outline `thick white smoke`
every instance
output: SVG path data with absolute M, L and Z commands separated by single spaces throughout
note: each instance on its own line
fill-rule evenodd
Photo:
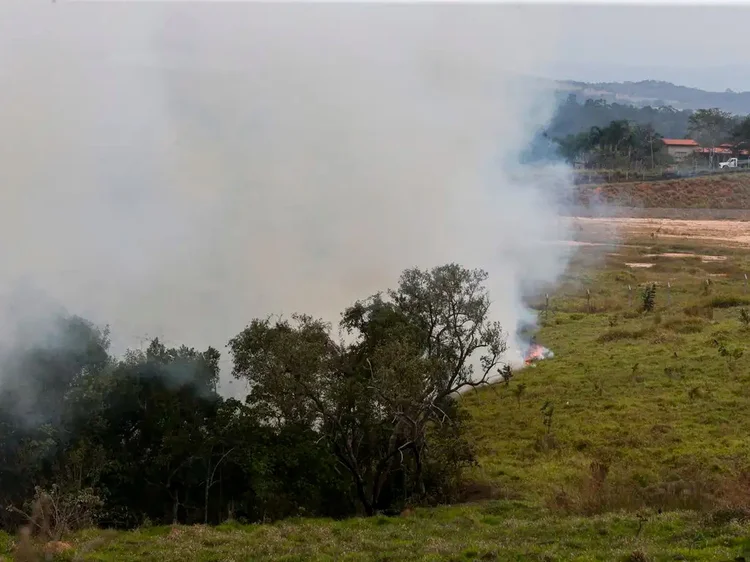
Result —
M 340 310 L 356 299 L 394 285 L 401 270 L 413 266 L 429 267 L 452 261 L 489 270 L 494 313 L 509 333 L 530 316 L 521 299 L 524 290 L 554 280 L 566 265 L 566 246 L 541 244 L 543 240 L 566 238 L 555 197 L 569 185 L 565 168 L 525 169 L 518 165 L 519 154 L 555 109 L 552 92 L 520 75 L 541 75 L 555 48 L 556 8 L 479 5 L 380 5 L 71 3 L 11 0 L 0 7 L 0 182 L 4 195 L 0 213 L 0 283 L 7 288 L 28 279 L 69 310 L 110 328 L 117 352 L 146 335 L 199 347 L 220 347 L 253 317 L 301 310 L 336 322 Z

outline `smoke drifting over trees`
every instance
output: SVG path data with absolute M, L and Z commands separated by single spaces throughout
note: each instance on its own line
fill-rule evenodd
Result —
M 554 46 L 554 9 L 496 7 L 193 5 L 9 3 L 3 5 L 2 51 L 9 64 L 1 79 L 0 115 L 4 124 L 0 176 L 6 194 L 0 222 L 4 240 L 2 285 L 32 282 L 54 302 L 100 325 L 111 324 L 114 350 L 121 351 L 146 335 L 202 346 L 223 343 L 257 314 L 303 311 L 332 320 L 350 302 L 394 282 L 402 268 L 455 261 L 489 270 L 497 317 L 510 332 L 520 312 L 518 295 L 521 282 L 552 279 L 560 268 L 560 255 L 529 248 L 541 238 L 559 235 L 552 187 L 565 183 L 564 171 L 547 170 L 545 178 L 519 178 L 514 161 L 554 110 L 554 92 L 535 90 L 535 83 L 518 81 L 515 71 L 532 66 L 544 68 L 545 52 Z
M 285 447 L 296 451 L 295 462 L 312 470 L 305 490 L 287 490 L 275 516 L 294 512 L 294 504 L 325 514 L 349 513 L 348 488 L 334 472 L 332 458 L 320 452 L 316 425 L 268 424 L 267 413 L 213 394 L 221 363 L 217 350 L 255 318 L 298 311 L 333 322 L 348 305 L 395 283 L 403 269 L 457 262 L 488 271 L 489 318 L 508 332 L 509 360 L 518 362 L 515 327 L 534 318 L 522 303 L 524 293 L 554 281 L 566 264 L 567 249 L 543 242 L 566 236 L 557 204 L 569 184 L 565 166 L 523 169 L 517 157 L 552 116 L 555 95 L 517 77 L 519 69 L 542 68 L 553 47 L 555 9 L 509 7 L 222 4 L 50 4 L 23 1 L 0 6 L 0 118 L 2 122 L 0 235 L 4 238 L 0 278 L 5 304 L 14 310 L 0 319 L 3 349 L 0 392 L 26 392 L 24 418 L 31 426 L 18 442 L 7 441 L 4 454 L 18 486 L 5 502 L 24 501 L 36 478 L 49 485 L 71 469 L 107 495 L 108 506 L 127 505 L 131 511 L 111 518 L 128 525 L 155 508 L 127 501 L 142 485 L 159 494 L 158 517 L 188 520 L 229 509 L 212 495 L 216 465 L 225 462 L 223 497 L 241 498 L 253 518 L 266 516 L 267 500 L 299 475 L 285 463 Z M 38 385 L 14 389 L 15 373 L 57 360 L 61 367 L 40 374 L 59 373 L 59 388 L 48 396 L 53 405 L 38 402 Z M 125 441 L 116 485 L 91 467 Z M 122 355 L 144 335 L 161 337 L 145 350 Z M 18 459 L 30 451 L 45 461 L 32 471 Z M 254 465 L 252 447 L 266 451 L 263 466 Z M 35 410 L 60 413 L 61 418 L 35 419 Z M 239 486 L 251 474 L 266 487 Z M 6 437 L 17 422 L 5 417 Z M 80 478 L 68 499 L 83 490 Z M 461 466 L 467 454 L 445 465 Z M 391 481 L 390 494 L 403 491 Z M 325 494 L 335 500 L 321 508 Z

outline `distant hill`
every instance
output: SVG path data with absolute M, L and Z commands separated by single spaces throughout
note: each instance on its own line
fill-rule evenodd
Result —
M 736 92 L 729 90 L 722 92 L 712 92 L 690 87 L 676 85 L 670 82 L 650 80 L 635 82 L 613 82 L 591 83 L 572 81 L 557 81 L 557 89 L 562 94 L 575 94 L 580 101 L 587 99 L 601 99 L 610 103 L 631 104 L 638 106 L 669 106 L 679 109 L 696 109 L 716 107 L 737 114 L 750 114 L 750 92 Z

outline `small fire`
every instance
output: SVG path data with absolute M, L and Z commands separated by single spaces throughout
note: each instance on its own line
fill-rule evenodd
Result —
M 525 355 L 524 361 L 526 366 L 531 366 L 538 361 L 548 358 L 550 358 L 553 356 L 553 352 L 545 347 L 535 343 L 532 343 L 529 348 Z

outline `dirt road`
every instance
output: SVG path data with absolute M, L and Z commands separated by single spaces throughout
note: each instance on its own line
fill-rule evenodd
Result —
M 750 247 L 750 223 L 742 221 L 720 220 L 691 220 L 669 219 L 629 218 L 602 218 L 570 217 L 577 240 L 584 240 L 608 242 L 633 237 L 643 238 L 647 237 L 695 239 L 715 242 L 724 245 L 736 247 Z

